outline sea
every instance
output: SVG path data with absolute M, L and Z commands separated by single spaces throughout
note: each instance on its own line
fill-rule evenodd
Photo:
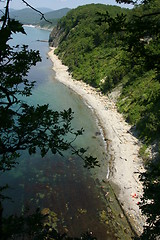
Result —
M 72 154 L 70 150 L 63 153 L 64 156 L 54 155 L 49 152 L 43 159 L 38 152 L 30 156 L 27 151 L 21 152 L 21 156 L 18 163 L 15 168 L 10 171 L 0 174 L 0 180 L 1 186 L 7 184 L 10 186 L 4 193 L 11 198 L 3 200 L 3 214 L 5 217 L 13 214 L 20 215 L 27 207 L 32 214 L 38 207 L 43 211 L 49 211 L 54 218 L 54 226 L 57 231 L 68 234 L 68 236 L 76 237 L 80 237 L 82 233 L 89 231 L 100 240 L 116 239 L 111 224 L 106 224 L 107 220 L 106 211 L 106 204 L 102 188 L 103 182 L 106 178 L 108 171 L 108 157 L 103 138 L 102 130 L 94 114 L 93 110 L 89 108 L 82 98 L 70 89 L 58 81 L 55 73 L 52 69 L 52 63 L 48 56 L 49 48 L 48 41 L 50 32 L 48 31 L 29 26 L 24 26 L 27 35 L 18 33 L 13 35 L 10 44 L 15 45 L 28 45 L 30 49 L 39 50 L 42 58 L 42 62 L 40 62 L 34 67 L 30 69 L 28 76 L 30 80 L 36 81 L 36 83 L 31 96 L 23 100 L 35 106 L 38 105 L 48 104 L 51 109 L 57 111 L 62 111 L 71 107 L 74 113 L 74 118 L 72 122 L 73 129 L 77 130 L 82 128 L 85 130 L 83 136 L 80 136 L 75 142 L 75 147 L 83 147 L 87 148 L 87 152 L 98 159 L 101 166 L 91 170 L 84 168 L 84 162 L 77 156 Z

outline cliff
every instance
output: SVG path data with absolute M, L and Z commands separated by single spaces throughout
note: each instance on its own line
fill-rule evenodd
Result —
M 49 39 L 49 45 L 52 47 L 58 47 L 59 44 L 61 39 L 62 39 L 62 38 L 64 34 L 64 29 L 57 25 L 57 26 L 54 27 L 50 34 Z

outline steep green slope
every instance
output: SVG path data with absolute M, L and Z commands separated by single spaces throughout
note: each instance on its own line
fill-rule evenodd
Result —
M 127 121 L 136 126 L 140 137 L 149 143 L 158 138 L 160 131 L 160 84 L 157 71 L 159 51 L 156 38 L 149 43 L 144 42 L 147 41 L 144 35 L 149 34 L 147 27 L 152 29 L 152 35 L 158 32 L 157 21 L 160 22 L 160 18 L 156 16 L 154 21 L 149 18 L 145 19 L 143 24 L 144 32 L 139 31 L 139 27 L 137 22 L 130 21 L 132 25 L 129 25 L 130 32 L 125 30 L 121 25 L 121 20 L 119 16 L 116 23 L 110 18 L 122 13 L 127 15 L 124 19 L 131 19 L 133 15 L 137 14 L 152 12 L 150 8 L 155 8 L 154 4 L 144 9 L 140 6 L 132 10 L 122 9 L 115 6 L 108 6 L 100 4 L 91 4 L 72 10 L 58 22 L 57 28 L 55 28 L 51 34 L 50 41 L 53 45 L 58 47 L 55 51 L 65 65 L 67 65 L 74 78 L 78 80 L 82 80 L 99 89 L 104 93 L 111 91 L 116 86 L 120 84 L 122 87 L 122 92 L 117 104 L 120 111 L 124 113 Z M 155 33 L 151 27 L 152 22 L 154 22 Z M 106 11 L 108 11 L 111 17 L 106 17 Z
M 93 86 L 99 87 L 102 79 L 107 76 L 109 72 L 112 72 L 118 67 L 114 64 L 118 61 L 114 60 L 114 56 L 118 54 L 116 48 L 112 48 L 112 40 L 105 32 L 106 24 L 102 24 L 100 27 L 96 22 L 99 17 L 96 13 L 104 13 L 108 11 L 114 15 L 120 12 L 127 12 L 127 10 L 119 7 L 113 6 L 108 6 L 100 4 L 92 4 L 90 5 L 83 6 L 69 12 L 66 17 L 62 18 L 59 23 L 57 29 L 63 29 L 61 36 L 60 43 L 58 48 L 57 53 L 62 60 L 64 64 L 68 65 L 69 69 L 72 73 L 74 78 L 78 79 L 82 79 Z M 112 64 L 112 67 L 106 67 Z

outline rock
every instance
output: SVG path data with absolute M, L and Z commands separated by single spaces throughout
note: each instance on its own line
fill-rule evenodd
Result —
M 101 132 L 96 132 L 95 135 L 97 136 L 101 135 Z
M 110 208 L 108 206 L 107 208 L 107 212 L 110 213 L 112 212 Z
M 124 231 L 127 235 L 129 232 L 130 231 L 126 228 L 124 228 Z
M 110 196 L 109 201 L 109 202 L 113 202 L 113 200 Z
M 125 217 L 124 216 L 123 213 L 120 213 L 119 216 L 121 219 Z

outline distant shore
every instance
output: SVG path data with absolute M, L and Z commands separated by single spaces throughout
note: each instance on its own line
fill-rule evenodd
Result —
M 122 115 L 117 112 L 116 106 L 113 100 L 111 94 L 110 97 L 105 96 L 98 92 L 93 88 L 85 83 L 81 81 L 77 81 L 72 78 L 68 72 L 67 66 L 64 66 L 58 58 L 54 53 L 55 48 L 50 48 L 49 56 L 53 63 L 53 69 L 56 74 L 56 79 L 64 84 L 70 88 L 82 97 L 94 110 L 98 118 L 103 129 L 112 159 L 111 168 L 111 173 L 109 177 L 109 180 L 121 205 L 137 232 L 142 232 L 143 227 L 144 223 L 144 219 L 139 209 L 138 205 L 143 192 L 142 184 L 139 180 L 139 173 L 144 171 L 142 161 L 139 157 L 139 145 L 138 141 L 130 132 L 131 126 L 125 122 Z M 107 177 L 107 168 L 106 170 L 106 179 Z
M 42 27 L 39 25 L 25 24 L 22 25 L 25 27 L 38 28 L 39 29 L 49 31 L 51 32 L 53 29 L 53 25 L 51 28 L 43 27 Z
M 36 28 L 36 26 L 31 24 L 23 24 L 24 27 L 27 27 Z

